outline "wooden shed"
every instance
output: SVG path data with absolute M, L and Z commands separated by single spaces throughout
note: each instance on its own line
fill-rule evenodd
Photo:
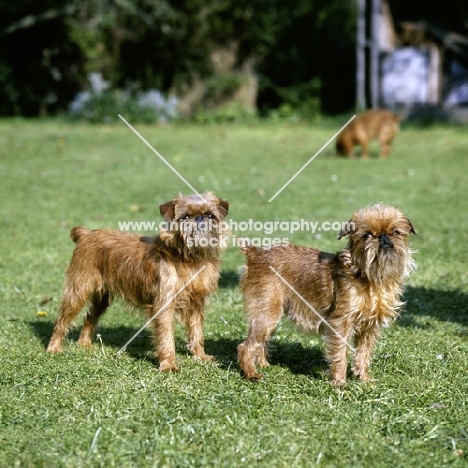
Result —
M 468 2 L 449 0 L 442 2 L 428 2 L 420 0 L 409 0 L 405 2 L 398 0 L 357 0 L 358 11 L 357 18 L 357 53 L 356 106 L 361 109 L 380 107 L 411 112 L 435 109 L 446 112 L 464 109 L 468 116 Z

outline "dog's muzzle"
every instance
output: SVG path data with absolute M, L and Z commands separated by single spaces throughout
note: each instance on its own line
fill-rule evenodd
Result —
M 204 216 L 198 215 L 193 218 L 195 222 L 195 229 L 200 232 L 206 233 L 211 230 L 212 226 L 211 220 L 207 219 Z
M 393 242 L 392 242 L 386 234 L 382 234 L 378 236 L 379 244 L 379 248 L 385 249 L 389 248 L 393 248 L 394 246 Z

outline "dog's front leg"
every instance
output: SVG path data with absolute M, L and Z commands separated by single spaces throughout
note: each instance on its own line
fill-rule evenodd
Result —
M 205 353 L 204 346 L 203 324 L 204 320 L 204 300 L 200 301 L 192 300 L 188 308 L 186 316 L 184 320 L 188 336 L 188 349 L 195 358 L 203 361 L 215 359 L 214 357 Z
M 330 365 L 330 379 L 332 384 L 336 386 L 341 386 L 346 383 L 347 363 L 347 353 L 349 340 L 350 328 L 348 323 L 343 323 L 343 319 L 341 318 L 338 320 L 330 320 L 329 325 L 325 332 L 325 345 L 326 357 Z
M 356 338 L 356 352 L 353 369 L 353 372 L 356 377 L 363 381 L 367 381 L 372 380 L 369 374 L 369 368 L 373 351 L 379 335 L 379 325 L 376 323 L 371 326 L 359 334 Z
M 159 369 L 162 371 L 177 371 L 175 355 L 174 322 L 174 305 L 171 303 L 166 305 L 165 307 L 161 306 L 158 300 L 153 307 L 148 308 L 147 313 L 150 318 L 154 317 L 151 323 L 153 334 L 153 340 L 154 346 L 159 362 Z

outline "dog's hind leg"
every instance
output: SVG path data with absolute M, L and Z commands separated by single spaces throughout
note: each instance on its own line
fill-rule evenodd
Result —
M 91 346 L 94 335 L 94 331 L 101 316 L 109 306 L 111 302 L 110 295 L 107 293 L 96 293 L 92 296 L 89 310 L 85 318 L 84 324 L 79 337 L 78 344 L 81 346 L 87 347 Z
M 271 334 L 276 328 L 283 312 L 281 298 L 269 299 L 271 298 L 259 298 L 247 305 L 250 326 L 247 339 L 238 346 L 238 359 L 244 375 L 247 378 L 253 380 L 261 378 L 256 369 L 256 365 L 261 367 L 265 367 L 269 365 L 266 355 L 266 347 L 270 338 Z
M 78 314 L 87 301 L 90 294 L 88 291 L 80 291 L 80 288 L 75 284 L 70 284 L 67 278 L 67 282 L 65 286 L 57 318 L 55 322 L 52 335 L 48 345 L 47 352 L 54 353 L 58 353 L 62 351 L 62 343 L 69 330 L 71 323 Z

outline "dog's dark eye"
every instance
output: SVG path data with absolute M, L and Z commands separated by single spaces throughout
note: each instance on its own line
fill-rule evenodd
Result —
M 189 219 L 190 217 L 189 215 L 185 215 L 181 217 L 180 216 L 179 221 L 183 221 Z
M 370 238 L 371 236 L 372 238 L 372 234 L 370 233 L 366 233 L 361 237 L 365 240 L 366 240 Z
M 395 229 L 392 231 L 394 235 L 400 235 L 401 234 L 400 231 L 399 231 Z
M 207 213 L 206 216 L 210 219 L 215 219 L 215 215 L 211 213 Z

